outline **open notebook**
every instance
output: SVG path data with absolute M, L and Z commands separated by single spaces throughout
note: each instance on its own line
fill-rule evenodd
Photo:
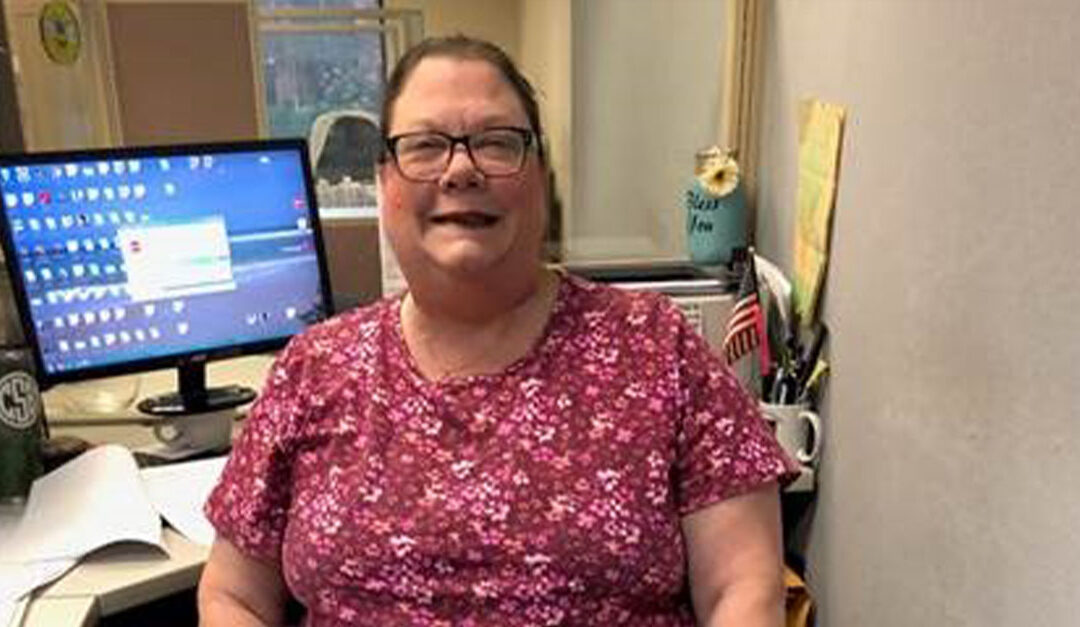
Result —
M 15 515 L 9 513 L 0 523 L 0 626 L 8 625 L 20 606 L 20 601 L 34 589 L 61 576 L 84 556 L 104 546 L 119 542 L 143 543 L 164 552 L 162 541 L 162 518 L 193 542 L 208 545 L 213 541 L 214 532 L 201 510 L 225 463 L 224 457 L 139 469 L 131 452 L 118 445 L 103 445 L 94 448 L 34 482 L 25 507 Z

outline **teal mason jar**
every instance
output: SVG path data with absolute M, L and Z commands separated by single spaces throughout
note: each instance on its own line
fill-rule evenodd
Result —
M 715 195 L 698 176 L 690 182 L 685 194 L 687 244 L 690 261 L 698 265 L 720 265 L 729 263 L 735 249 L 747 246 L 747 224 L 745 194 L 741 182 L 736 183 L 734 189 L 723 195 Z
M 696 174 L 687 187 L 685 201 L 687 250 L 691 261 L 699 265 L 717 265 L 730 263 L 734 249 L 746 247 L 746 196 L 739 174 L 739 167 L 729 153 L 715 148 L 698 152 Z

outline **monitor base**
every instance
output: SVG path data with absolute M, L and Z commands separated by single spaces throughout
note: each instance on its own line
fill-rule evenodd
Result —
M 236 385 L 223 386 L 225 387 L 206 388 L 202 394 L 186 395 L 179 392 L 168 393 L 144 399 L 138 403 L 137 408 L 144 413 L 157 416 L 173 416 L 204 413 L 223 410 L 245 404 L 255 399 L 256 393 L 252 388 Z

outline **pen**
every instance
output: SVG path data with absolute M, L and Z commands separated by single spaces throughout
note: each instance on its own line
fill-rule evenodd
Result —
M 816 404 L 817 398 L 817 390 L 820 385 L 823 378 L 828 373 L 829 367 L 828 362 L 823 359 L 819 359 L 816 363 L 814 368 L 802 390 L 800 397 L 800 402 L 806 402 L 812 405 Z
M 797 386 L 801 389 L 805 389 L 813 370 L 816 366 L 820 357 L 823 346 L 828 334 L 827 326 L 823 323 L 819 321 L 814 323 L 812 339 L 806 352 L 799 357 L 800 367 L 797 374 Z
M 771 379 L 770 386 L 767 393 L 764 397 L 765 401 L 771 403 L 775 402 L 776 396 L 782 380 L 784 369 L 782 365 L 776 367 L 772 374 L 773 375 Z

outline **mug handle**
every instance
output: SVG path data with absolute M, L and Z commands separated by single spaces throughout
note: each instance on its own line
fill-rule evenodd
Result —
M 818 456 L 821 443 L 821 426 L 820 419 L 816 412 L 809 410 L 802 410 L 799 414 L 799 420 L 803 419 L 808 420 L 812 434 L 812 445 L 809 451 L 803 450 L 797 451 L 796 456 L 801 463 L 810 463 L 816 460 Z

